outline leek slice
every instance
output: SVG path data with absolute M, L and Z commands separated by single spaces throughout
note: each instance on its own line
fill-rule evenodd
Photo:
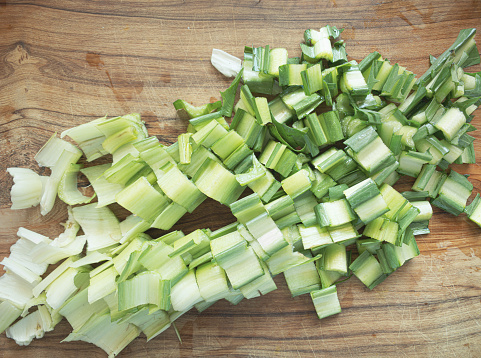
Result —
M 169 310 L 170 306 L 170 281 L 163 281 L 159 273 L 152 271 L 147 271 L 139 274 L 128 280 L 119 283 L 118 288 L 118 299 L 119 301 L 118 310 L 124 310 L 147 304 L 152 304 L 163 310 Z
M 94 314 L 80 329 L 69 334 L 62 342 L 68 342 L 78 340 L 89 342 L 94 344 L 105 351 L 110 357 L 114 357 L 119 353 L 140 334 L 140 329 L 133 325 L 134 324 L 124 323 L 120 324 L 112 321 L 109 313 L 104 313 L 102 314 Z
M 12 304 L 8 301 L 4 301 L 0 303 L 0 333 L 4 333 L 2 332 L 9 327 L 18 317 L 20 317 L 22 310 Z
M 60 181 L 58 189 L 58 195 L 60 199 L 69 205 L 73 205 L 89 203 L 96 195 L 95 193 L 90 197 L 84 195 L 78 190 L 77 183 L 77 176 L 81 169 L 83 165 L 71 163 L 63 175 Z
M 319 319 L 321 319 L 341 312 L 341 307 L 338 298 L 336 286 L 335 285 L 330 287 L 315 291 L 312 291 L 310 294 L 317 314 Z
M 33 296 L 32 292 L 34 285 L 30 284 L 24 280 L 13 274 L 7 273 L 0 277 L 0 300 L 4 300 L 10 302 L 17 307 L 23 309 L 25 306 Z
M 93 251 L 112 246 L 117 245 L 122 236 L 118 220 L 113 213 L 108 207 L 104 207 L 98 208 L 95 203 L 85 205 L 73 208 L 72 211 L 75 219 L 80 225 L 86 236 L 88 245 L 88 250 Z
M 13 177 L 14 184 L 11 189 L 10 194 L 12 204 L 11 209 L 14 210 L 30 208 L 30 207 L 39 205 L 41 199 L 44 185 L 47 178 L 40 176 L 31 169 L 23 168 L 7 168 L 7 172 Z

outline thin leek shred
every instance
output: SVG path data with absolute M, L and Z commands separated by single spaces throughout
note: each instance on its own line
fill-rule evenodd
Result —
M 319 319 L 341 312 L 336 288 L 353 275 L 371 290 L 419 253 L 415 236 L 428 233 L 434 205 L 454 215 L 464 214 L 481 227 L 481 200 L 479 194 L 467 206 L 473 187 L 467 177 L 449 169 L 451 164 L 475 163 L 471 121 L 481 95 L 481 75 L 465 73 L 464 69 L 481 61 L 474 40 L 475 29 L 462 30 L 453 46 L 431 61 L 431 68 L 417 80 L 412 72 L 374 52 L 359 63 L 348 60 L 343 40 L 338 39 L 343 30 L 328 26 L 306 30 L 301 48 L 302 58 L 289 58 L 286 48 L 245 47 L 243 61 L 216 49 L 210 61 L 226 76 L 236 77 L 221 95 L 223 100 L 196 107 L 181 99 L 173 103 L 181 118 L 189 119 L 189 128 L 171 146 L 162 145 L 155 136 L 150 137 L 138 113 L 112 118 L 103 117 L 62 132 L 81 148 L 53 135 L 35 157 L 39 165 L 52 169 L 50 177 L 41 177 L 30 169 L 8 168 L 14 182 L 11 192 L 13 210 L 40 205 L 42 216 L 51 211 L 57 196 L 69 206 L 63 233 L 53 240 L 23 227 L 18 230 L 19 240 L 10 248 L 10 255 L 1 262 L 7 272 L 0 279 L 0 329 L 22 346 L 50 331 L 65 316 L 74 330 L 64 341 L 83 340 L 95 344 L 114 357 L 143 331 L 149 341 L 171 326 L 178 317 L 195 307 L 200 313 L 222 298 L 234 304 L 275 291 L 273 276 L 283 272 L 292 296 L 309 293 Z M 187 234 L 176 230 L 154 239 L 144 232 L 151 228 L 170 230 L 182 216 L 198 207 L 208 197 L 229 206 L 237 221 L 215 231 L 200 228 Z M 400 193 L 392 186 L 403 175 L 416 177 L 411 192 Z M 79 172 L 86 176 L 95 194 L 86 197 L 78 188 L 77 177 Z M 112 153 L 111 164 L 77 164 L 83 152 L 88 162 Z M 132 213 L 121 222 L 108 205 L 116 203 Z M 333 109 L 320 114 L 318 107 L 324 102 Z M 59 263 L 46 277 L 47 265 Z M 240 198 L 247 186 L 254 193 Z M 234 104 L 241 79 L 239 102 Z M 273 95 L 271 100 L 257 94 Z

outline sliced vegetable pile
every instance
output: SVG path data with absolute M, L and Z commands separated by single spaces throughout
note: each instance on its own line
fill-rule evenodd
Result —
M 221 94 L 223 101 L 196 107 L 180 99 L 173 104 L 182 118 L 189 118 L 189 128 L 173 145 L 166 146 L 148 134 L 138 114 L 98 119 L 52 136 L 36 156 L 37 164 L 51 169 L 51 175 L 43 178 L 30 169 L 9 168 L 15 182 L 11 190 L 12 210 L 39 205 L 43 216 L 51 211 L 57 196 L 69 205 L 65 231 L 54 240 L 24 228 L 18 230 L 19 239 L 11 248 L 11 254 L 2 261 L 7 273 L 0 278 L 0 330 L 21 345 L 28 345 L 35 338 L 40 338 L 65 317 L 74 331 L 64 339 L 92 342 L 113 357 L 141 333 L 150 340 L 172 325 L 175 320 L 193 307 L 201 311 L 223 298 L 234 304 L 276 290 L 273 276 L 283 273 L 292 296 L 310 293 L 319 319 L 341 312 L 335 285 L 354 275 L 371 290 L 419 252 L 415 236 L 427 233 L 433 205 L 455 215 L 464 214 L 481 226 L 480 194 L 466 207 L 473 186 L 465 176 L 448 169 L 451 163 L 475 163 L 471 116 L 481 102 L 481 74 L 465 73 L 464 68 L 481 62 L 472 29 L 462 30 L 454 44 L 432 61 L 429 70 L 420 77 L 373 52 L 359 63 L 347 59 L 344 42 L 338 39 L 342 31 L 328 25 L 319 30 L 305 30 L 301 57 L 289 57 L 286 48 L 245 47 L 244 61 L 214 49 L 211 63 L 227 76 L 236 76 L 231 86 Z M 154 239 L 145 232 L 151 228 L 169 230 L 184 214 L 193 212 L 208 197 L 229 206 L 237 221 L 214 232 L 204 227 L 188 234 L 176 230 Z M 392 187 L 403 174 L 416 178 L 411 191 L 401 193 Z M 79 172 L 87 178 L 96 194 L 87 197 L 76 187 Z M 133 214 L 121 222 L 108 206 L 116 202 Z M 96 165 L 95 160 L 111 153 L 112 163 Z M 44 275 L 49 265 L 59 264 L 50 274 Z M 240 81 L 240 100 L 234 104 Z

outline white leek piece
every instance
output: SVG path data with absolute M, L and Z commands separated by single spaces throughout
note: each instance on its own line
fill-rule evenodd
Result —
M 60 181 L 67 170 L 72 163 L 76 163 L 83 153 L 75 146 L 57 137 L 55 133 L 40 150 L 35 157 L 40 166 L 48 166 L 52 171 L 45 185 L 40 202 L 41 210 L 41 215 L 46 215 L 53 207 L 57 194 Z
M 95 203 L 77 207 L 72 210 L 75 220 L 79 223 L 87 238 L 88 248 L 89 251 L 97 250 L 118 244 L 118 242 L 122 237 L 118 220 L 110 209 L 106 207 L 97 208 Z
M 51 284 L 68 269 L 71 264 L 79 258 L 76 256 L 72 256 L 67 259 L 63 262 L 37 285 L 32 290 L 33 296 L 37 297 Z
M 92 343 L 104 350 L 110 357 L 114 357 L 119 353 L 131 342 L 139 335 L 140 331 L 136 326 L 128 323 L 119 324 L 116 322 L 112 322 L 109 313 L 95 314 L 78 330 L 73 332 L 62 341 L 67 342 L 79 340 Z
M 17 322 L 11 326 L 6 330 L 6 336 L 9 338 L 14 339 L 17 344 L 23 346 L 29 345 L 35 337 L 38 339 L 43 337 L 47 327 L 49 328 L 51 322 L 48 323 L 48 316 L 41 313 L 40 306 L 38 310 L 28 315 Z M 44 321 L 45 317 L 47 320 Z
M 88 287 L 88 302 L 91 304 L 107 296 L 116 290 L 117 286 L 116 284 L 116 280 L 118 273 L 114 267 L 111 267 L 90 278 L 90 284 Z
M 95 196 L 95 192 L 91 197 L 84 195 L 78 190 L 78 186 L 77 182 L 78 174 L 82 168 L 82 165 L 73 163 L 72 162 L 63 175 L 60 181 L 58 189 L 58 195 L 60 199 L 69 205 L 73 205 L 89 203 Z
M 32 289 L 33 291 L 34 286 L 17 276 L 13 274 L 7 273 L 0 277 L 0 300 L 7 300 L 19 308 L 23 308 L 27 303 L 33 296 Z
M 99 165 L 81 169 L 80 171 L 85 175 L 91 184 L 98 198 L 97 207 L 102 207 L 113 203 L 116 201 L 115 197 L 124 187 L 123 185 L 109 182 L 103 175 L 104 172 L 111 167 L 111 164 L 102 164 L 104 165 Z
M 171 326 L 171 320 L 169 315 L 166 311 L 158 310 L 152 313 L 149 313 L 149 309 L 146 307 L 131 316 L 128 320 L 128 322 L 140 328 L 147 337 L 147 342 L 154 338 Z
M 74 268 L 70 267 L 66 270 L 49 285 L 46 290 L 47 302 L 52 309 L 58 309 L 80 288 L 88 282 L 89 276 L 87 271 L 82 268 Z
M 30 169 L 24 168 L 8 168 L 7 171 L 13 178 L 14 184 L 11 189 L 10 193 L 12 204 L 11 209 L 13 210 L 30 208 L 39 204 L 42 194 L 44 183 L 47 178 L 39 176 L 39 175 Z
M 66 318 L 72 327 L 75 332 L 82 327 L 95 313 L 99 313 L 109 308 L 104 300 L 99 300 L 94 303 L 89 304 L 88 299 L 88 290 L 84 289 L 69 299 L 62 307 L 59 311 L 60 314 Z
M 234 77 L 238 74 L 242 67 L 242 61 L 238 58 L 222 50 L 218 49 L 212 49 L 211 62 L 214 67 L 226 77 Z
M 4 301 L 0 303 L 0 333 L 4 333 L 2 332 L 9 327 L 18 317 L 20 317 L 22 310 L 17 307 L 8 301 Z
M 41 243 L 34 248 L 31 253 L 32 261 L 38 263 L 55 264 L 61 260 L 81 253 L 85 245 L 87 237 L 84 235 L 76 236 L 73 242 L 65 246 L 61 247 L 50 244 Z
M 74 262 L 69 266 L 75 268 L 76 268 L 87 265 L 99 263 L 100 262 L 112 260 L 113 259 L 109 256 L 105 254 L 101 253 L 97 251 L 94 251 L 89 253 L 84 257 Z
M 20 238 L 15 244 L 11 246 L 10 250 L 11 254 L 8 258 L 20 264 L 30 271 L 34 273 L 39 276 L 45 273 L 47 269 L 48 265 L 47 263 L 38 263 L 33 261 L 32 251 L 38 246 L 25 238 Z

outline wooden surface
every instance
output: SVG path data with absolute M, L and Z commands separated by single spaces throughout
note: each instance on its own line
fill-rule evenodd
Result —
M 141 112 L 150 133 L 165 143 L 171 143 L 186 129 L 186 122 L 177 118 L 171 102 L 181 98 L 198 105 L 220 98 L 219 92 L 230 83 L 211 66 L 209 61 L 212 48 L 221 48 L 241 58 L 244 45 L 287 47 L 291 56 L 300 54 L 299 46 L 305 28 L 319 28 L 327 23 L 343 28 L 349 57 L 358 60 L 374 50 L 420 75 L 427 69 L 429 54 L 437 56 L 454 41 L 460 28 L 481 27 L 481 4 L 480 0 L 384 1 L 337 0 L 323 1 L 105 1 L 0 1 L 0 259 L 8 254 L 18 227 L 24 226 L 54 238 L 62 230 L 58 223 L 66 219 L 65 206 L 59 204 L 47 217 L 41 217 L 38 209 L 10 211 L 9 190 L 13 182 L 4 170 L 11 166 L 37 168 L 33 156 L 51 134 L 105 115 L 114 116 L 132 112 Z M 418 243 L 422 254 L 397 271 L 373 291 L 368 291 L 355 277 L 337 288 L 343 312 L 319 322 L 308 294 L 292 299 L 281 275 L 275 278 L 279 289 L 267 295 L 232 306 L 226 302 L 217 303 L 202 314 L 191 311 L 177 321 L 182 345 L 172 328 L 147 344 L 144 338 L 138 338 L 121 353 L 121 357 L 203 357 L 231 355 L 241 357 L 481 357 L 481 229 L 463 216 L 456 218 L 437 210 L 430 226 L 433 233 L 419 238 Z M 105 357 L 104 352 L 90 344 L 79 342 L 59 344 L 69 331 L 69 324 L 62 322 L 43 339 L 34 341 L 29 347 L 18 347 L 2 333 L 0 337 L 0 357 Z M 234 220 L 226 208 L 210 201 L 182 219 L 176 227 L 188 232 L 200 227 L 218 228 Z M 456 167 L 461 172 L 470 174 L 477 193 L 481 188 L 481 171 L 478 165 Z M 481 158 L 481 141 L 477 141 L 475 150 Z M 477 112 L 474 124 L 481 125 L 481 114 Z

